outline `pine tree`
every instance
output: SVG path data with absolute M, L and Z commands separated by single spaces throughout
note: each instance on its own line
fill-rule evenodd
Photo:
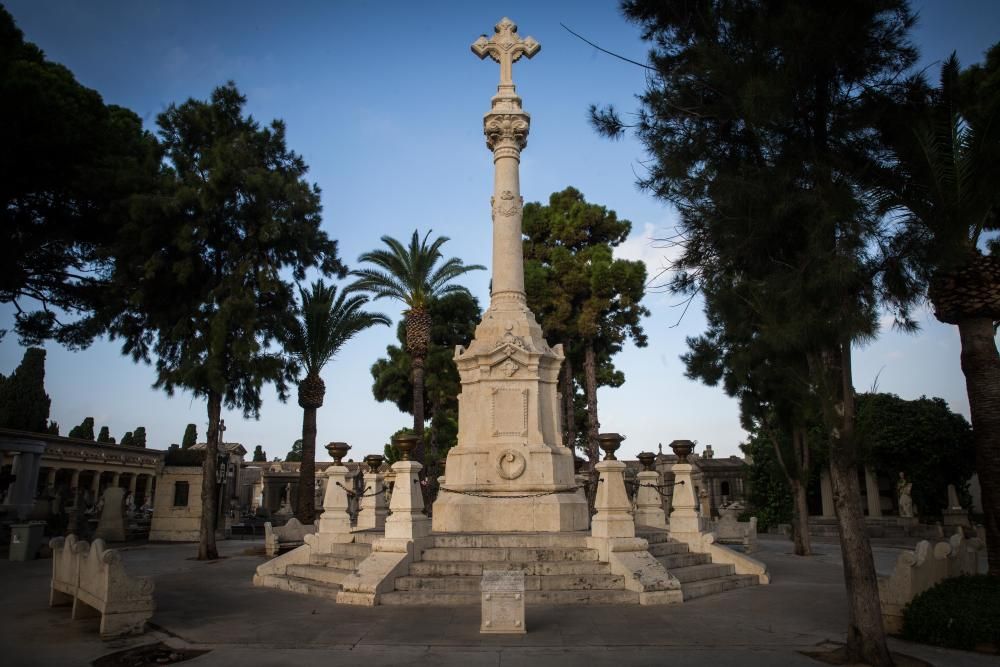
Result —
M 45 392 L 44 386 L 45 366 L 45 350 L 38 348 L 29 348 L 25 352 L 20 363 L 9 378 L 0 377 L 0 427 L 40 433 L 46 432 L 51 400 Z
M 86 417 L 82 423 L 70 430 L 68 437 L 95 441 L 94 428 L 94 417 Z
M 183 437 L 181 446 L 185 449 L 189 448 L 197 444 L 197 429 L 196 424 L 187 424 Z
M 307 269 L 316 266 L 325 275 L 347 273 L 337 257 L 337 246 L 321 228 L 319 189 L 304 180 L 308 169 L 301 157 L 286 148 L 284 123 L 275 120 L 266 129 L 244 113 L 245 99 L 232 83 L 215 89 L 209 101 L 192 100 L 168 108 L 157 120 L 166 166 L 160 196 L 136 200 L 130 225 L 120 231 L 112 253 L 115 266 L 112 303 L 108 308 L 110 335 L 123 340 L 123 352 L 137 360 L 155 361 L 158 387 L 170 394 L 183 388 L 206 400 L 208 421 L 202 492 L 203 511 L 198 559 L 215 559 L 218 555 L 215 542 L 217 496 L 216 473 L 222 406 L 241 409 L 247 417 L 259 417 L 263 384 L 274 383 L 279 399 L 286 401 L 288 386 L 297 371 L 290 359 L 273 348 L 294 308 L 293 283 L 288 279 L 303 280 Z

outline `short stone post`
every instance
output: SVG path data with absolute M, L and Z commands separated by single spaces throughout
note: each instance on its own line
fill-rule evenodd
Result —
M 326 469 L 327 482 L 322 514 L 319 522 L 315 545 L 322 551 L 330 545 L 337 543 L 347 543 L 352 541 L 350 518 L 348 512 L 349 504 L 348 491 L 350 487 L 351 471 L 340 463 L 350 447 L 344 442 L 331 442 L 325 447 L 333 459 L 333 464 Z
M 614 453 L 620 446 L 623 437 L 616 433 L 598 435 L 600 448 L 605 451 L 605 458 L 595 466 L 600 475 L 595 502 L 596 513 L 592 520 L 591 536 L 603 538 L 635 537 L 635 527 L 631 512 L 631 503 L 625 488 L 624 475 L 626 464 L 616 459 Z
M 413 435 L 402 435 L 396 437 L 393 442 L 403 458 L 392 466 L 395 478 L 390 507 L 392 514 L 385 521 L 385 537 L 389 539 L 398 539 L 411 540 L 430 535 L 431 525 L 430 519 L 422 513 L 424 507 L 423 498 L 418 475 L 422 467 L 418 462 L 410 460 L 410 453 L 416 445 L 417 437 Z
M 497 571 L 485 570 L 481 580 L 481 634 L 525 634 L 525 603 L 524 598 L 525 588 L 524 571 L 519 570 L 507 571 Z
M 638 458 L 644 469 L 637 474 L 638 487 L 635 516 L 635 525 L 663 530 L 667 528 L 665 513 L 662 508 L 662 501 L 659 491 L 656 487 L 660 485 L 660 475 L 655 469 L 655 463 L 656 455 L 650 452 L 639 453 Z
M 384 456 L 373 454 L 365 457 L 364 461 L 370 470 L 363 475 L 365 491 L 360 501 L 360 510 L 356 525 L 356 530 L 377 529 L 384 529 L 387 512 L 387 506 L 384 491 L 384 478 L 378 471 L 384 460 Z
M 677 463 L 673 465 L 674 483 L 672 501 L 673 510 L 670 516 L 670 533 L 672 538 L 689 543 L 700 543 L 700 524 L 692 479 L 692 466 L 687 459 L 694 447 L 694 443 L 689 440 L 675 440 L 670 446 L 678 457 Z

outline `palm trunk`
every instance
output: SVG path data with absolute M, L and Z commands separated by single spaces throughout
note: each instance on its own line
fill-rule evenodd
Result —
M 221 416 L 221 395 L 215 392 L 208 392 L 208 427 L 205 457 L 203 465 L 202 494 L 201 492 L 202 508 L 198 560 L 214 560 L 218 558 L 216 543 L 217 507 L 218 502 L 217 497 L 216 472 L 219 447 L 219 427 Z
M 424 463 L 424 453 L 425 449 L 423 439 L 425 418 L 424 413 L 424 388 L 425 366 L 425 354 L 415 354 L 412 358 L 413 409 L 413 429 L 418 438 L 414 453 L 414 459 L 420 463 Z
M 836 348 L 827 350 L 822 365 L 824 390 L 823 411 L 830 433 L 830 469 L 848 602 L 847 661 L 880 667 L 892 666 L 893 662 L 888 649 L 879 600 L 875 567 L 862 509 L 860 486 L 857 473 L 859 459 L 855 431 L 855 406 L 851 364 L 851 342 L 845 340 Z
M 976 455 L 976 468 L 979 478 L 986 534 L 989 574 L 1000 577 L 1000 356 L 996 347 L 994 326 L 991 318 L 978 317 L 959 320 L 958 325 L 961 341 L 961 366 L 965 376 Z
M 576 436 L 575 389 L 572 363 L 567 353 L 561 371 L 561 378 L 563 402 L 563 427 L 564 445 L 575 453 Z
M 313 524 L 315 520 L 315 462 L 317 427 L 317 407 L 303 407 L 302 441 L 302 456 L 300 467 L 296 516 L 301 523 L 306 525 Z

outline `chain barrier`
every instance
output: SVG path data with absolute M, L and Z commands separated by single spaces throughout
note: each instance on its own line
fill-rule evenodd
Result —
M 448 489 L 443 487 L 439 488 L 439 491 L 456 494 L 480 498 L 505 500 L 514 499 L 534 498 L 563 493 L 574 493 L 578 490 L 590 486 L 590 482 L 572 487 L 562 489 L 531 494 L 510 495 L 500 496 L 489 494 L 474 492 Z
M 640 483 L 632 481 L 626 481 L 625 483 L 627 487 L 633 487 L 637 491 L 639 487 L 652 488 L 662 497 L 668 497 L 671 495 L 663 491 L 663 489 L 669 489 L 677 485 L 684 485 L 685 483 L 682 479 L 681 481 L 659 485 L 644 483 Z
M 338 481 L 334 483 L 339 487 L 345 490 L 345 491 L 349 496 L 359 498 L 373 497 L 385 493 L 386 489 L 385 488 L 380 492 L 374 492 L 370 494 L 365 493 L 372 487 L 368 486 L 359 493 L 348 488 L 343 485 Z

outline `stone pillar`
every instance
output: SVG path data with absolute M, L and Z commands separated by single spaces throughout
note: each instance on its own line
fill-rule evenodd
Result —
M 47 468 L 46 484 L 46 488 L 53 488 L 55 485 L 58 468 L 52 467 Z
M 367 489 L 360 502 L 360 510 L 355 528 L 359 530 L 372 529 L 384 529 L 387 513 L 387 508 L 384 490 L 384 480 L 381 474 L 369 471 L 363 475 L 364 485 Z
M 70 488 L 73 489 L 77 489 L 79 485 L 79 477 L 81 471 L 78 469 L 73 469 L 71 473 Z
M 392 469 L 395 473 L 395 480 L 390 507 L 392 514 L 385 520 L 385 537 L 389 539 L 397 539 L 412 540 L 429 535 L 431 528 L 431 520 L 422 513 L 424 506 L 418 475 L 422 467 L 417 461 L 402 460 L 392 465 Z
M 825 518 L 831 518 L 835 517 L 835 512 L 831 478 L 828 470 L 824 468 L 821 472 L 820 477 L 820 483 L 822 510 L 822 516 Z
M 99 497 L 100 490 L 100 486 L 102 471 L 98 470 L 94 470 L 91 482 L 91 489 L 93 496 L 93 502 L 96 503 Z
M 350 517 L 348 513 L 349 501 L 347 490 L 351 488 L 351 471 L 345 466 L 337 464 L 329 466 L 326 472 L 327 480 L 326 493 L 324 499 L 323 510 L 318 527 L 318 534 L 322 536 L 329 536 L 329 542 L 351 542 L 351 536 Z
M 670 534 L 673 538 L 686 542 L 700 542 L 700 524 L 692 479 L 693 466 L 686 462 L 678 462 L 673 466 L 674 480 L 672 503 L 673 508 L 670 518 Z
M 596 513 L 592 520 L 591 533 L 593 537 L 612 538 L 635 536 L 635 525 L 630 512 L 631 504 L 624 483 L 625 463 L 617 460 L 603 460 L 594 466 L 600 475 L 595 502 Z
M 136 492 L 137 488 L 137 473 L 132 473 L 130 477 L 129 486 L 129 493 L 134 496 Z
M 882 517 L 880 495 L 876 476 L 873 470 L 866 466 L 865 469 L 865 477 L 868 517 Z
M 110 486 L 115 488 L 119 487 L 120 481 L 120 472 L 114 472 Z
M 636 526 L 642 526 L 660 529 L 666 529 L 666 518 L 662 506 L 661 496 L 657 489 L 650 487 L 660 485 L 660 474 L 654 470 L 646 470 L 638 473 L 637 478 L 639 485 L 636 502 L 635 521 Z

